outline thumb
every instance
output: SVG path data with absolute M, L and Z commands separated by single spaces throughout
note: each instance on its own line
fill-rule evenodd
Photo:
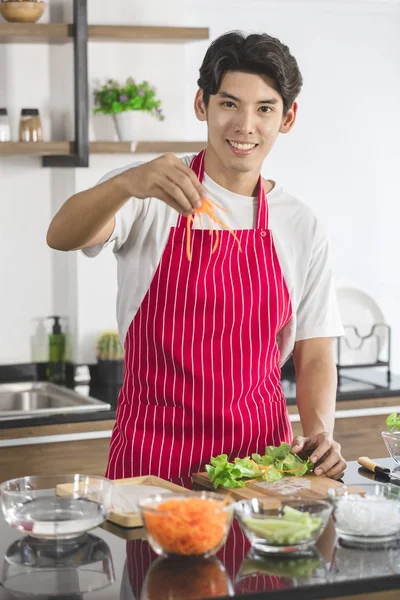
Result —
M 293 453 L 297 453 L 301 451 L 304 447 L 305 441 L 307 439 L 302 436 L 298 436 L 294 438 L 294 439 L 291 446 L 291 450 Z

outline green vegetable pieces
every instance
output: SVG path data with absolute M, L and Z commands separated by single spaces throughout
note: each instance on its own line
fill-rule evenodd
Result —
M 398 416 L 397 417 L 397 413 L 393 412 L 388 416 L 386 420 L 386 424 L 390 430 L 396 429 L 400 432 L 400 415 Z
M 211 465 L 206 465 L 206 470 L 210 480 L 214 482 L 214 487 L 217 488 L 223 486 L 227 488 L 244 487 L 244 483 L 241 481 L 244 477 L 249 479 L 262 477 L 263 473 L 253 461 L 249 458 L 240 459 L 236 458 L 234 463 L 228 463 L 228 458 L 226 454 L 223 454 L 211 459 Z
M 313 532 L 319 529 L 322 522 L 320 518 L 312 517 L 310 513 L 299 511 L 291 507 L 287 506 L 283 510 L 283 516 L 271 518 L 243 517 L 243 524 L 250 532 L 258 537 L 279 545 L 293 545 L 306 542 L 312 540 Z
M 245 481 L 252 479 L 257 479 L 269 481 L 276 481 L 281 479 L 285 475 L 301 476 L 311 471 L 313 466 L 309 459 L 304 461 L 297 456 L 291 453 L 291 446 L 286 443 L 281 443 L 279 447 L 267 446 L 264 455 L 253 453 L 252 457 L 236 458 L 233 463 L 228 461 L 228 456 L 224 454 L 211 458 L 210 465 L 206 465 L 206 469 L 209 478 L 213 483 L 215 488 L 222 486 L 227 488 L 244 487 Z

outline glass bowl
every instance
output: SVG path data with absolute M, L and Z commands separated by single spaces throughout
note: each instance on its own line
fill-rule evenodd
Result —
M 381 434 L 387 449 L 390 455 L 397 464 L 400 464 L 400 431 L 385 431 L 381 433 Z
M 109 480 L 102 477 L 74 474 L 69 475 L 50 475 L 28 476 L 7 481 L 0 485 L 1 505 L 5 519 L 9 525 L 33 537 L 49 539 L 71 538 L 77 536 L 98 526 L 105 521 L 111 507 L 113 483 Z
M 324 530 L 332 511 L 332 507 L 328 501 L 316 499 L 298 498 L 291 497 L 279 502 L 279 506 L 271 505 L 268 501 L 255 499 L 241 501 L 235 504 L 235 514 L 245 534 L 255 551 L 262 554 L 269 553 L 279 554 L 298 553 L 312 545 L 316 542 Z
M 337 533 L 339 537 L 348 542 L 367 545 L 382 544 L 392 541 L 400 534 L 400 487 L 389 484 L 368 483 L 359 485 L 330 488 L 327 493 L 334 506 L 333 516 Z
M 165 495 L 156 494 L 140 501 L 138 504 L 146 534 L 150 545 L 157 554 L 169 556 L 199 556 L 208 557 L 214 555 L 225 542 L 229 531 L 233 515 L 232 500 L 219 494 L 211 492 L 188 492 L 188 493 Z

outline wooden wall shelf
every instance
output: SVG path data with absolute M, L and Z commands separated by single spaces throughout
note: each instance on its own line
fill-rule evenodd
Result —
M 0 43 L 45 43 L 62 44 L 73 40 L 73 25 L 58 23 L 6 23 L 0 22 Z
M 74 142 L 45 142 L 38 144 L 23 144 L 16 142 L 0 143 L 0 156 L 12 156 L 31 155 L 42 156 L 42 164 L 46 167 L 89 167 L 89 153 L 133 153 L 196 152 L 206 146 L 204 142 L 140 142 L 135 148 L 129 143 L 97 142 L 90 144 L 88 128 L 89 118 L 88 45 L 92 41 L 144 43 L 178 43 L 205 40 L 209 38 L 209 29 L 201 27 L 139 26 L 133 25 L 89 25 L 87 21 L 87 0 L 73 0 L 73 24 L 55 23 L 0 23 L 0 44 L 9 43 L 43 43 L 56 44 L 73 43 L 74 69 Z
M 89 41 L 112 41 L 121 42 L 125 41 L 130 42 L 173 42 L 186 42 L 204 40 L 208 39 L 209 35 L 209 28 L 179 27 L 157 26 L 130 26 L 108 25 L 88 25 L 88 35 Z
M 88 25 L 88 41 L 143 42 L 169 42 L 173 43 L 195 41 L 209 39 L 209 28 L 155 26 L 103 25 Z M 73 39 L 73 25 L 58 23 L 38 23 L 34 24 L 28 23 L 0 23 L 0 43 L 8 43 L 12 42 L 23 43 L 44 43 L 63 44 Z
M 192 141 L 142 141 L 137 143 L 125 142 L 118 142 L 98 141 L 89 143 L 89 154 L 114 154 L 163 153 L 167 152 L 182 153 L 198 152 L 206 147 L 206 142 Z M 42 142 L 34 143 L 12 142 L 0 143 L 0 156 L 65 156 L 72 155 L 74 151 L 74 143 L 66 141 L 58 141 L 56 142 Z
M 105 153 L 109 154 L 128 153 L 162 153 L 171 152 L 175 153 L 198 152 L 206 147 L 206 142 L 192 141 L 141 141 L 136 143 L 132 142 L 89 142 L 89 152 L 98 154 Z
M 59 141 L 57 142 L 36 142 L 32 143 L 22 142 L 6 142 L 0 143 L 0 156 L 46 156 L 61 155 L 63 156 L 73 154 L 73 143 L 69 142 Z

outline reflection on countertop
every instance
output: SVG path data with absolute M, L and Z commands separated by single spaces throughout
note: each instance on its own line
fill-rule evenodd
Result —
M 58 543 L 33 540 L 10 528 L 0 514 L 0 569 L 1 575 L 0 600 L 9 600 L 26 596 L 46 600 L 62 597 L 93 600 L 189 600 L 230 596 L 242 600 L 269 598 L 289 598 L 295 600 L 348 597 L 353 594 L 377 593 L 382 590 L 398 590 L 400 586 L 400 548 L 399 543 L 377 549 L 347 547 L 337 539 L 333 524 L 329 523 L 314 550 L 308 550 L 301 556 L 287 558 L 266 556 L 261 557 L 253 553 L 237 522 L 233 524 L 226 544 L 218 551 L 217 556 L 209 559 L 182 559 L 157 557 L 148 545 L 142 529 L 125 530 L 117 526 L 111 531 L 106 526 L 73 540 Z M 358 484 L 366 481 L 356 462 L 349 464 L 344 479 L 345 483 Z M 392 468 L 394 462 L 389 459 L 378 459 L 379 463 Z M 125 540 L 126 531 L 135 532 L 135 539 Z

